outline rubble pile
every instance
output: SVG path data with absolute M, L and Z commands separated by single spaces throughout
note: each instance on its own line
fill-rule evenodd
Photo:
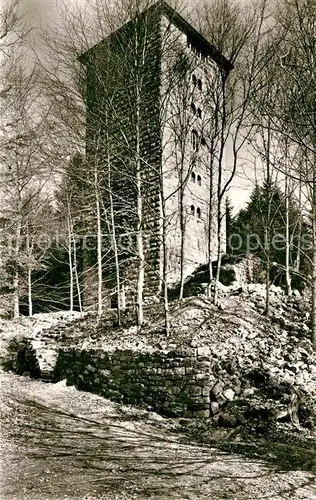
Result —
M 218 425 L 230 427 L 245 423 L 248 417 L 261 422 L 282 421 L 311 428 L 316 427 L 316 356 L 311 345 L 308 321 L 309 317 L 304 299 L 297 293 L 287 298 L 279 287 L 272 287 L 270 298 L 270 315 L 269 319 L 262 315 L 265 309 L 265 289 L 263 285 L 253 284 L 240 288 L 235 286 L 221 287 L 219 312 L 212 311 L 199 330 L 192 338 L 191 345 L 207 344 L 210 348 L 211 376 L 214 380 L 214 385 L 211 391 L 211 407 L 214 420 Z
M 31 358 L 36 354 L 39 374 L 45 379 L 45 374 L 53 370 L 55 363 L 60 340 L 65 331 L 75 324 L 80 324 L 84 319 L 78 312 L 58 311 L 59 312 L 35 314 L 33 317 L 22 317 L 11 320 L 0 319 L 0 364 L 9 367 L 16 367 L 15 372 L 23 375 L 23 365 L 27 366 L 27 361 L 23 357 L 23 353 L 26 353 L 24 357 Z M 38 372 L 33 362 L 30 367 L 26 368 L 26 372 Z

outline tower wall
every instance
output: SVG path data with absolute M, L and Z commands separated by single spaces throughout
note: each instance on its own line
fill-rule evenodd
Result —
M 137 193 L 135 179 L 138 161 L 141 165 L 142 217 L 145 263 L 144 298 L 159 295 L 162 287 L 164 258 L 163 253 L 163 225 L 165 229 L 167 279 L 168 285 L 180 281 L 180 261 L 183 253 L 184 275 L 188 275 L 200 265 L 208 262 L 209 254 L 216 258 L 216 238 L 212 238 L 211 250 L 209 246 L 210 220 L 212 235 L 216 235 L 216 175 L 210 174 L 211 159 L 206 141 L 211 110 L 207 101 L 206 73 L 213 70 L 210 57 L 206 58 L 200 35 L 196 46 L 192 35 L 188 35 L 171 18 L 157 10 L 139 16 L 88 52 L 85 61 L 87 68 L 87 158 L 89 164 L 97 166 L 105 212 L 109 213 L 112 204 L 119 253 L 120 277 L 128 296 L 127 304 L 134 302 L 138 264 L 136 248 L 137 214 Z M 108 251 L 104 252 L 108 260 L 103 285 L 110 295 L 116 288 L 114 258 L 110 242 Z M 111 225 L 107 219 L 103 225 L 105 231 L 111 233 Z M 90 168 L 90 185 L 94 184 Z M 107 192 L 112 192 L 112 199 L 108 196 Z
M 168 270 L 168 283 L 180 282 L 181 274 L 181 252 L 183 252 L 183 271 L 185 276 L 190 275 L 199 265 L 207 264 L 210 251 L 214 261 L 217 254 L 216 229 L 217 225 L 216 202 L 216 168 L 214 168 L 211 182 L 210 164 L 211 166 L 210 149 L 207 140 L 212 109 L 206 95 L 207 89 L 206 80 L 209 81 L 209 73 L 215 71 L 214 66 L 209 58 L 202 58 L 190 47 L 191 41 L 186 34 L 176 27 L 172 26 L 170 38 L 174 37 L 174 46 L 178 45 L 178 55 L 174 50 L 174 58 L 182 58 L 187 67 L 185 77 L 180 79 L 177 85 L 173 86 L 167 101 L 166 117 L 162 133 L 162 163 L 164 175 L 163 189 L 166 202 Z M 162 57 L 162 101 L 166 103 L 164 97 L 174 70 L 172 58 Z M 211 248 L 209 248 L 209 228 L 211 222 Z M 163 19 L 163 26 L 168 29 L 168 19 Z M 192 135 L 197 132 L 196 144 L 193 144 Z M 180 245 L 183 237 L 183 246 Z

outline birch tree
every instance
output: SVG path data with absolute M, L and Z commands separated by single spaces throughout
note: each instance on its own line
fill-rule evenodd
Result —
M 7 104 L 5 115 L 6 122 L 1 139 L 2 148 L 1 153 L 0 187 L 1 193 L 3 214 L 10 220 L 10 224 L 7 228 L 7 236 L 12 236 L 12 246 L 11 267 L 13 275 L 13 305 L 14 317 L 19 316 L 20 278 L 22 243 L 22 238 L 25 231 L 25 222 L 30 214 L 33 200 L 40 200 L 40 193 L 48 180 L 50 173 L 43 160 L 41 143 L 38 139 L 41 134 L 41 121 L 35 112 L 37 97 L 36 76 L 34 72 L 28 73 L 19 63 L 11 63 L 11 78 L 14 79 L 14 83 L 4 98 Z
M 218 73 L 217 77 L 209 82 L 210 95 L 214 104 L 214 111 L 212 119 L 208 126 L 208 145 L 211 157 L 210 169 L 211 173 L 210 196 L 210 206 L 216 204 L 216 226 L 217 244 L 216 256 L 217 263 L 213 301 L 217 302 L 217 285 L 220 276 L 221 260 L 224 244 L 223 238 L 224 214 L 225 199 L 229 188 L 236 174 L 247 140 L 252 132 L 252 127 L 250 118 L 252 97 L 260 88 L 260 75 L 273 56 L 276 49 L 277 39 L 272 37 L 273 25 L 267 27 L 266 20 L 270 14 L 268 3 L 264 0 L 250 6 L 238 6 L 234 3 L 220 0 L 216 0 L 213 4 L 207 6 L 207 15 L 203 22 L 203 31 L 211 41 L 228 59 L 234 69 L 231 73 L 224 71 Z M 210 283 L 213 277 L 211 260 L 214 260 L 214 249 L 210 248 L 210 261 L 209 265 Z M 215 180 L 214 172 L 218 173 Z M 212 235 L 210 230 L 210 241 Z
M 282 32 L 283 42 L 280 46 L 278 52 L 279 58 L 275 75 L 278 83 L 275 87 L 275 91 L 282 89 L 282 94 L 274 94 L 273 103 L 266 103 L 265 109 L 271 118 L 274 127 L 288 142 L 296 145 L 300 152 L 300 156 L 306 158 L 306 162 L 300 162 L 299 172 L 294 165 L 286 171 L 287 176 L 302 183 L 308 195 L 310 210 L 310 219 L 312 227 L 312 251 L 313 255 L 312 288 L 312 340 L 316 348 L 316 219 L 315 162 L 316 150 L 315 141 L 316 133 L 315 97 L 316 87 L 315 60 L 316 48 L 315 38 L 316 28 L 316 9 L 315 2 L 308 0 L 301 2 L 297 0 L 291 2 L 284 0 L 278 5 L 275 14 L 278 30 Z

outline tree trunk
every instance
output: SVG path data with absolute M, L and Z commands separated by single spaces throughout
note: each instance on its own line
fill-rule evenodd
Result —
M 295 269 L 298 273 L 300 270 L 301 253 L 301 249 L 302 217 L 302 177 L 301 166 L 299 169 L 299 175 L 298 196 L 298 216 L 299 218 L 298 223 L 298 227 L 297 248 L 297 253 L 295 265 Z
M 265 314 L 268 318 L 270 315 L 270 283 L 271 249 L 271 235 L 270 231 L 271 215 L 271 183 L 272 177 L 270 159 L 271 133 L 271 129 L 270 116 L 268 119 L 267 137 L 266 154 L 266 161 L 267 171 L 266 175 L 267 183 L 267 193 L 268 205 L 267 222 L 265 228 L 265 237 L 264 246 L 266 253 L 266 286 L 265 309 Z
M 180 256 L 180 286 L 179 299 L 182 300 L 184 291 L 184 282 L 185 278 L 184 273 L 184 258 L 185 236 L 185 225 L 184 202 L 184 197 L 183 174 L 183 166 L 181 166 L 181 172 L 180 183 L 181 181 L 180 190 L 180 229 L 181 233 Z
M 121 326 L 121 310 L 123 309 L 123 305 L 121 302 L 126 301 L 121 292 L 120 273 L 120 269 L 117 244 L 116 233 L 115 218 L 113 200 L 111 184 L 111 169 L 109 151 L 109 138 L 107 133 L 107 140 L 108 144 L 107 149 L 108 176 L 108 190 L 110 206 L 110 214 L 111 224 L 112 240 L 115 262 L 116 277 L 117 299 L 117 314 L 118 326 Z M 125 303 L 124 306 L 125 309 Z
M 13 310 L 14 318 L 18 318 L 19 316 L 19 275 L 18 271 L 16 271 L 14 276 L 13 283 L 14 292 L 13 295 Z
M 265 234 L 266 257 L 266 275 L 265 279 L 266 283 L 265 282 L 266 287 L 265 306 L 265 314 L 268 318 L 270 314 L 270 246 L 269 229 L 267 228 L 266 227 Z
M 79 310 L 82 316 L 83 310 L 82 305 L 81 292 L 79 278 L 78 274 L 77 261 L 77 257 L 76 242 L 74 237 L 73 239 L 73 256 L 74 256 L 73 260 L 75 277 L 77 292 L 78 296 L 78 300 Z
M 74 286 L 73 271 L 72 250 L 72 231 L 70 218 L 70 214 L 68 212 L 68 259 L 69 267 L 70 287 L 70 312 L 73 312 L 74 306 Z
M 213 262 L 212 264 L 213 259 L 212 238 L 213 230 L 212 232 L 213 224 L 213 191 L 214 187 L 213 176 L 213 156 L 214 146 L 212 141 L 211 151 L 210 168 L 210 172 L 209 195 L 209 214 L 208 237 L 208 263 L 209 281 L 207 290 L 207 294 L 210 299 L 212 296 L 213 268 Z
M 137 325 L 140 330 L 143 323 L 143 299 L 144 277 L 144 250 L 143 245 L 142 222 L 142 211 L 143 209 L 141 187 L 141 175 L 140 160 L 138 156 L 137 163 L 136 177 L 137 195 L 137 226 L 136 243 L 138 262 L 137 287 L 137 297 L 136 301 L 137 315 Z
M 32 294 L 32 271 L 30 267 L 28 270 L 28 302 L 29 316 L 31 317 L 33 314 Z
M 312 197 L 312 241 L 313 245 L 312 256 L 312 322 L 312 342 L 314 350 L 316 351 L 316 166 L 315 164 L 313 171 Z M 315 155 L 315 161 L 316 159 L 316 153 Z
M 312 270 L 312 342 L 314 350 L 316 351 L 316 222 L 314 219 L 313 224 L 313 247 Z
M 17 224 L 16 234 L 15 253 L 16 269 L 14 274 L 13 285 L 14 290 L 13 297 L 13 310 L 14 318 L 18 318 L 20 314 L 19 305 L 19 284 L 20 286 L 19 278 L 19 274 L 18 267 L 20 246 L 21 228 L 21 221 L 19 220 Z
M 290 262 L 290 248 L 291 244 L 290 239 L 289 216 L 289 198 L 290 194 L 289 185 L 288 172 L 288 168 L 287 161 L 288 163 L 287 154 L 286 150 L 286 163 L 285 186 L 285 193 L 286 225 L 286 248 L 285 263 L 286 283 L 287 295 L 290 296 L 292 292 L 291 285 Z
M 30 318 L 33 314 L 32 293 L 32 269 L 31 265 L 32 249 L 30 242 L 29 227 L 27 223 L 26 230 L 26 241 L 28 260 L 29 261 L 28 266 L 28 280 L 27 278 L 28 286 L 28 302 L 29 316 Z
M 313 213 L 312 229 L 313 235 L 312 234 L 313 241 L 312 264 L 312 341 L 314 350 L 316 351 L 316 218 L 315 220 L 316 214 L 314 209 Z
M 214 293 L 213 300 L 214 304 L 217 304 L 218 296 L 218 286 L 220 274 L 221 266 L 221 245 L 222 239 L 221 235 L 222 225 L 222 203 L 225 192 L 225 187 L 226 186 L 222 187 L 223 169 L 223 163 L 225 144 L 225 138 L 226 114 L 226 92 L 227 74 L 223 74 L 221 82 L 222 104 L 222 119 L 220 137 L 220 143 L 218 163 L 218 171 L 217 194 L 217 242 L 218 246 L 217 251 L 217 268 L 216 277 L 214 285 Z
M 126 309 L 126 298 L 125 287 L 123 283 L 121 286 L 121 298 L 120 296 L 121 304 L 120 309 L 121 311 L 125 311 Z
M 102 239 L 101 218 L 100 201 L 99 196 L 98 175 L 95 167 L 95 189 L 96 205 L 97 227 L 97 261 L 98 277 L 97 300 L 97 313 L 99 317 L 102 315 L 102 305 L 103 307 L 102 298 L 103 279 L 102 266 Z
M 218 207 L 219 212 L 217 224 L 218 224 L 217 233 L 217 246 L 218 244 L 217 253 L 217 262 L 216 277 L 214 287 L 214 294 L 213 299 L 214 305 L 218 305 L 218 286 L 220 278 L 221 264 L 222 257 L 221 248 L 222 239 L 221 235 L 222 225 L 221 215 L 220 204 Z
M 165 329 L 165 333 L 168 337 L 170 333 L 170 320 L 169 303 L 168 292 L 167 269 L 168 256 L 167 253 L 167 244 L 166 239 L 167 229 L 166 224 L 167 226 L 165 207 L 165 203 L 163 185 L 163 174 L 161 171 L 160 188 L 161 191 L 160 196 L 160 202 L 162 218 L 162 245 L 163 253 L 162 251 L 163 265 L 163 299 L 164 307 Z
M 142 179 L 140 151 L 140 143 L 141 139 L 140 124 L 141 86 L 141 76 L 139 73 L 139 68 L 137 66 L 136 70 L 136 100 L 135 104 L 136 108 L 135 124 L 136 132 L 135 142 L 136 150 L 135 166 L 137 199 L 136 204 L 136 215 L 137 219 L 136 236 L 136 244 L 138 263 L 136 302 L 136 317 L 138 330 L 141 330 L 143 322 L 143 300 L 144 278 L 145 273 L 144 266 L 144 256 L 143 233 L 142 224 L 143 226 L 143 211 L 142 188 Z M 138 65 L 139 44 L 138 37 L 138 32 L 136 35 L 136 55 L 137 59 L 136 66 Z
M 120 275 L 120 269 L 119 264 L 118 251 L 116 237 L 116 233 L 114 215 L 112 196 L 110 196 L 111 216 L 112 235 L 113 243 L 113 247 L 115 259 L 116 277 L 117 299 L 117 312 L 118 326 L 121 326 L 121 311 L 125 306 L 125 304 L 123 308 L 123 301 L 125 301 L 122 296 L 121 290 Z
M 170 332 L 170 321 L 169 302 L 168 295 L 167 274 L 167 256 L 166 245 L 164 242 L 164 295 L 164 307 L 165 327 L 165 332 L 166 336 L 169 336 Z

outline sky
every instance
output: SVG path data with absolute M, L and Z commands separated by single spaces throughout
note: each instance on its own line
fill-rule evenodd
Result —
M 41 19 L 45 18 L 48 19 L 48 18 L 55 19 L 56 17 L 56 11 L 55 2 L 52 0 L 22 0 L 22 6 L 25 14 L 28 20 L 31 24 L 36 25 L 40 23 Z M 69 2 L 74 1 L 72 0 L 68 0 Z

